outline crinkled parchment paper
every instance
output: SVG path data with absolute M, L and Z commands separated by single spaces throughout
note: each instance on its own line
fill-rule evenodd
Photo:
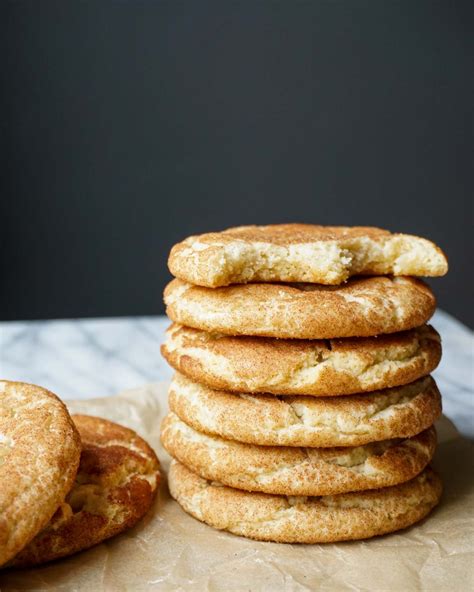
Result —
M 366 541 L 320 545 L 291 545 L 256 542 L 215 530 L 186 515 L 169 496 L 165 478 L 155 506 L 143 522 L 132 530 L 90 550 L 36 569 L 4 572 L 0 576 L 0 590 L 4 592 L 16 590 L 44 590 L 102 592 L 153 590 L 234 591 L 375 591 L 379 592 L 442 591 L 456 592 L 474 590 L 474 482 L 474 445 L 460 437 L 448 420 L 444 419 L 437 425 L 440 443 L 434 465 L 442 475 L 445 487 L 442 503 L 427 520 L 402 532 Z M 170 460 L 159 443 L 159 424 L 167 409 L 166 383 L 125 392 L 115 397 L 67 403 L 71 411 L 103 416 L 133 428 L 153 445 L 160 456 L 164 476 Z

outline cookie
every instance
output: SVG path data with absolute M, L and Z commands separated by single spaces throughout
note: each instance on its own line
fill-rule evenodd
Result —
M 174 324 L 168 329 L 165 342 L 161 349 L 162 354 L 173 368 L 194 380 L 212 388 L 239 392 L 285 394 L 302 394 L 318 396 L 347 395 L 407 384 L 433 371 L 439 363 L 441 355 L 440 337 L 435 330 L 426 325 L 406 332 L 371 338 L 353 338 L 324 340 L 306 340 L 218 335 Z
M 213 527 L 252 539 L 285 543 L 321 543 L 363 539 L 392 532 L 408 527 L 425 517 L 439 503 L 442 487 L 439 477 L 429 468 L 413 479 L 400 485 L 367 491 L 317 497 L 272 495 L 261 493 L 251 493 L 232 488 L 201 478 L 177 461 L 172 461 L 169 473 L 169 486 L 171 494 L 187 513 Z
M 326 339 L 348 337 L 364 337 L 397 332 L 421 326 L 433 315 L 436 305 L 435 297 L 428 286 L 420 280 L 409 278 L 370 277 L 352 279 L 342 286 L 326 286 L 311 284 L 283 284 L 259 283 L 212 289 L 197 286 L 175 279 L 165 288 L 164 297 L 167 315 L 176 323 L 210 332 L 232 335 L 262 336 L 295 339 Z
M 210 287 L 226 286 L 231 284 L 253 282 L 307 282 L 323 284 L 340 284 L 353 275 L 380 275 L 384 274 L 422 276 L 441 276 L 447 272 L 448 266 L 445 254 L 433 243 L 417 236 L 402 234 L 394 234 L 382 229 L 370 227 L 344 227 L 301 224 L 283 224 L 266 226 L 244 226 L 187 238 L 172 248 L 168 263 L 171 274 L 193 284 Z
M 341 397 L 282 396 L 241 393 L 232 393 L 210 389 L 177 373 L 173 379 L 169 391 L 169 408 L 183 421 L 198 431 L 228 439 L 258 445 L 315 447 L 360 446 L 371 442 L 396 438 L 408 438 L 430 427 L 441 414 L 441 398 L 435 382 L 430 376 L 407 385 L 361 395 L 349 395 Z
M 243 490 L 293 496 L 320 496 L 387 487 L 410 480 L 422 471 L 432 459 L 436 445 L 436 431 L 432 427 L 409 439 L 386 440 L 357 447 L 341 448 L 310 448 L 259 446 L 242 443 L 200 433 L 180 420 L 174 413 L 169 413 L 162 423 L 161 440 L 169 454 L 202 478 Z
M 134 526 L 148 511 L 154 499 L 160 479 L 159 462 L 154 452 L 146 442 L 130 429 L 100 418 L 75 414 L 74 421 L 82 438 L 82 451 L 80 464 L 75 485 L 49 523 L 9 565 L 19 567 L 41 564 L 91 547 Z
M 79 435 L 64 404 L 52 393 L 38 386 L 19 382 L 0 381 L 0 565 L 4 564 L 26 545 L 49 521 L 73 485 L 79 463 L 81 447 Z

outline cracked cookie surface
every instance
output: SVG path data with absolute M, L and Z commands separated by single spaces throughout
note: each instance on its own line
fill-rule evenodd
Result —
M 166 312 L 173 321 L 179 324 L 215 333 L 295 339 L 327 339 L 349 337 L 367 337 L 402 331 L 421 326 L 430 319 L 435 310 L 436 300 L 430 288 L 421 280 L 405 277 L 380 277 L 354 278 L 339 286 L 328 286 L 313 284 L 292 284 L 256 283 L 212 289 L 193 285 L 178 279 L 172 280 L 164 290 L 164 300 L 167 306 Z
M 380 440 L 411 437 L 430 427 L 441 414 L 441 397 L 433 378 L 425 377 L 407 385 L 364 394 L 350 395 L 342 397 L 282 396 L 262 394 L 234 393 L 210 389 L 177 373 L 172 380 L 169 391 L 169 408 L 186 423 L 198 431 L 232 440 L 261 445 L 314 447 L 357 446 Z
M 444 253 L 431 241 L 413 235 L 395 234 L 375 227 L 336 227 L 305 224 L 283 224 L 279 225 L 234 227 L 224 231 L 189 237 L 172 248 L 168 263 L 170 271 L 175 276 L 194 284 L 210 287 L 226 286 L 230 284 L 262 281 L 309 282 L 323 284 L 339 284 L 356 274 L 375 275 L 386 274 L 420 276 L 440 276 L 447 272 L 448 265 Z
M 432 459 L 436 445 L 436 434 L 434 426 L 411 438 L 380 441 L 357 447 L 341 448 L 312 448 L 260 446 L 242 443 L 200 433 L 180 420 L 175 414 L 171 413 L 164 418 L 161 429 L 161 440 L 169 454 L 201 477 L 243 490 L 294 496 L 320 496 L 392 486 L 412 479 L 423 470 Z
M 256 337 L 235 337 L 215 334 L 174 324 L 166 332 L 166 340 L 161 349 L 163 355 L 174 368 L 194 380 L 212 388 L 253 393 L 296 394 L 323 396 L 352 394 L 407 384 L 434 371 L 441 357 L 440 337 L 434 329 L 426 325 L 409 331 L 373 338 L 354 338 L 323 340 L 280 339 Z
M 256 540 L 295 543 L 320 543 L 362 539 L 384 534 L 408 527 L 425 517 L 439 503 L 442 487 L 439 477 L 429 467 L 413 479 L 400 485 L 374 490 L 319 497 L 297 497 L 246 492 L 203 479 L 173 459 L 169 473 L 169 485 L 171 494 L 187 513 L 213 527 Z
M 82 451 L 80 464 L 75 483 L 65 500 L 46 527 L 8 564 L 15 567 L 39 564 L 72 554 L 90 547 L 135 525 L 149 509 L 155 496 L 160 479 L 159 462 L 151 447 L 132 430 L 101 418 L 74 414 L 73 419 L 79 431 L 82 441 Z
M 38 386 L 19 382 L 0 381 L 0 565 L 4 564 L 29 542 L 48 522 L 62 502 L 73 484 L 79 463 L 81 447 L 79 435 L 65 405 L 52 393 Z

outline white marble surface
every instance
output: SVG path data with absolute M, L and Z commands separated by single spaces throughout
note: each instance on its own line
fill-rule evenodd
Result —
M 7 379 L 36 383 L 50 389 L 64 399 L 88 398 L 111 395 L 125 389 L 171 378 L 172 372 L 160 355 L 159 347 L 163 340 L 165 330 L 169 323 L 167 317 L 135 317 L 123 318 L 13 322 L 0 322 L 0 376 Z M 443 337 L 443 360 L 434 374 L 443 395 L 444 413 L 453 420 L 462 433 L 474 440 L 474 401 L 473 366 L 474 338 L 471 331 L 445 312 L 438 311 L 431 322 Z

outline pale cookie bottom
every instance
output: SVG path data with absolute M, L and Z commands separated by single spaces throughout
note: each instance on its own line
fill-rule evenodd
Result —
M 436 445 L 436 433 L 434 426 L 409 439 L 380 441 L 358 447 L 342 448 L 312 448 L 257 446 L 224 439 L 200 433 L 184 423 L 175 414 L 171 413 L 162 422 L 161 440 L 168 453 L 201 477 L 243 490 L 294 496 L 320 496 L 392 486 L 410 480 L 422 471 L 432 459 Z
M 290 497 L 240 491 L 201 478 L 176 461 L 172 461 L 168 477 L 170 492 L 186 512 L 201 521 L 220 530 L 226 530 L 234 534 L 257 540 L 287 543 L 317 543 L 364 539 L 393 532 L 407 527 L 424 518 L 438 504 L 442 490 L 441 479 L 429 468 L 415 478 L 401 485 L 364 492 L 342 494 L 335 496 L 313 497 Z

